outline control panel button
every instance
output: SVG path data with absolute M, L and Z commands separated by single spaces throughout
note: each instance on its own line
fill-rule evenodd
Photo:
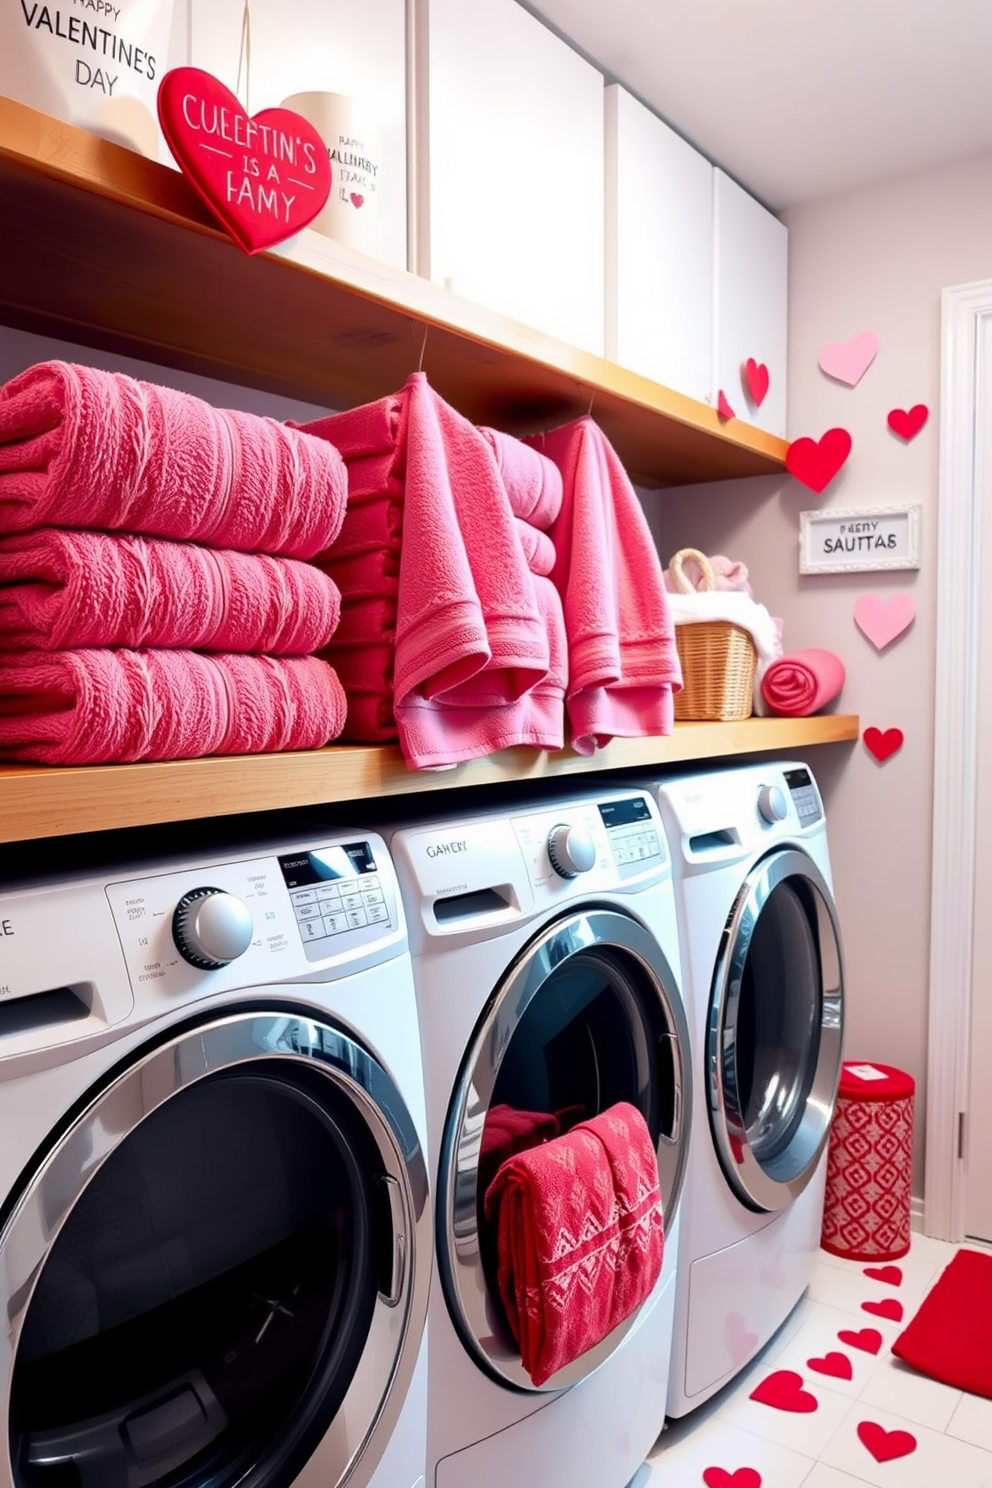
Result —
M 766 823 L 773 824 L 785 820 L 788 814 L 788 804 L 784 793 L 779 786 L 761 786 L 759 791 L 757 804 L 759 813 Z
M 547 841 L 547 849 L 552 868 L 561 878 L 571 879 L 594 868 L 597 855 L 595 844 L 591 835 L 586 828 L 577 825 L 559 824 L 552 828 Z
M 254 922 L 250 910 L 240 899 L 218 888 L 205 886 L 188 891 L 180 900 L 173 915 L 172 934 L 177 948 L 184 959 L 200 969 L 218 969 L 229 964 L 246 951 L 254 935 Z

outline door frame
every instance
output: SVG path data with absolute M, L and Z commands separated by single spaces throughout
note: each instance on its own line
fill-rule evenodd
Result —
M 992 279 L 943 289 L 933 785 L 933 817 L 927 1107 L 924 1232 L 951 1241 L 963 1240 L 967 1169 L 967 1107 L 969 1082 L 976 832 L 980 619 L 980 565 L 982 532 L 983 430 L 977 412 L 983 392 L 983 361 L 992 333 Z

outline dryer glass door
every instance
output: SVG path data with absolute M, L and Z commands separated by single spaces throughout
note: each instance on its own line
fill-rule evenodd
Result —
M 711 1127 L 721 1163 L 734 1192 L 749 1208 L 770 1213 L 787 1207 L 810 1183 L 826 1143 L 840 1075 L 843 1001 L 841 946 L 835 910 L 829 887 L 808 854 L 790 849 L 774 852 L 757 864 L 743 885 L 726 924 L 715 969 L 706 1040 L 706 1074 Z
M 413 1260 L 417 1226 L 427 1224 L 425 1169 L 413 1126 L 392 1080 L 366 1050 L 332 1027 L 291 1016 L 255 1013 L 194 1026 L 155 1050 L 139 1049 L 132 1063 L 92 1100 L 35 1169 L 0 1236 L 0 1253 L 17 1307 L 7 1359 L 9 1479 L 17 1488 L 142 1488 L 151 1484 L 219 1488 L 237 1484 L 289 1485 L 316 1451 L 327 1488 L 343 1480 L 362 1453 L 396 1378 L 408 1329 L 426 1307 L 426 1269 L 415 1284 Z
M 691 1110 L 689 1038 L 678 985 L 655 939 L 632 917 L 615 911 L 591 910 L 573 914 L 550 926 L 525 949 L 495 991 L 474 1034 L 452 1102 L 441 1157 L 438 1203 L 438 1257 L 448 1305 L 465 1341 L 479 1362 L 499 1379 L 523 1389 L 535 1388 L 521 1361 L 499 1296 L 495 1232 L 484 1211 L 485 1193 L 502 1160 L 602 1112 L 619 1101 L 639 1108 L 655 1141 L 666 1225 L 674 1219 L 683 1177 L 688 1132 L 681 1118 Z M 581 1380 L 609 1356 L 636 1321 L 636 1312 L 603 1342 L 551 1377 L 542 1389 L 557 1390 Z

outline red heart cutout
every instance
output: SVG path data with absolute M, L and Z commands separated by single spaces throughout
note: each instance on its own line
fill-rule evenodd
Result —
M 736 417 L 735 412 L 729 403 L 723 390 L 721 389 L 718 394 L 717 410 L 720 417 L 728 420 Z
M 877 1330 L 869 1328 L 858 1330 L 839 1330 L 837 1337 L 842 1343 L 873 1355 L 877 1355 L 881 1348 L 883 1340 L 881 1335 Z
M 850 434 L 844 429 L 839 427 L 828 430 L 819 441 L 804 437 L 795 441 L 789 446 L 786 457 L 786 465 L 789 473 L 819 495 L 842 467 L 851 452 L 852 442 Z
M 844 1354 L 838 1351 L 831 1351 L 821 1358 L 811 1358 L 807 1360 L 808 1368 L 822 1374 L 840 1379 L 853 1380 L 853 1367 L 849 1358 Z
M 907 442 L 914 438 L 927 422 L 929 411 L 927 405 L 919 404 L 908 410 L 894 409 L 888 414 L 887 425 L 894 433 Z
M 895 1286 L 901 1285 L 903 1278 L 903 1273 L 900 1267 L 893 1265 L 881 1267 L 865 1267 L 863 1273 L 867 1278 L 883 1283 Z
M 798 1413 L 809 1413 L 818 1410 L 818 1403 L 815 1397 L 801 1388 L 803 1384 L 801 1375 L 792 1371 L 780 1370 L 769 1375 L 751 1393 L 750 1398 L 780 1410 Z
M 917 1449 L 917 1439 L 910 1432 L 901 1430 L 887 1431 L 877 1423 L 866 1421 L 858 1424 L 857 1431 L 859 1439 L 876 1461 L 880 1463 L 893 1460 L 910 1454 Z
M 158 91 L 158 110 L 162 129 L 174 157 L 206 205 L 247 253 L 255 254 L 296 234 L 319 214 L 327 199 L 331 184 L 331 165 L 319 134 L 304 117 L 285 109 L 266 109 L 249 118 L 234 94 L 213 76 L 197 68 L 180 67 L 165 74 Z
M 756 363 L 753 358 L 748 358 L 743 369 L 746 389 L 752 401 L 756 407 L 760 407 L 766 396 L 769 388 L 770 378 L 767 366 Z
M 903 731 L 896 727 L 889 728 L 883 732 L 876 727 L 872 726 L 864 730 L 863 741 L 869 751 L 879 763 L 883 763 L 903 746 L 904 738 Z
M 903 1305 L 896 1299 L 888 1298 L 877 1302 L 872 1301 L 861 1304 L 861 1309 L 871 1314 L 899 1323 L 903 1317 Z
M 351 203 L 357 208 L 361 208 L 364 202 L 364 197 L 362 194 L 351 192 L 350 197 Z
M 710 1467 L 705 1469 L 702 1476 L 707 1488 L 761 1488 L 762 1478 L 754 1468 L 742 1467 L 732 1473 L 720 1467 Z

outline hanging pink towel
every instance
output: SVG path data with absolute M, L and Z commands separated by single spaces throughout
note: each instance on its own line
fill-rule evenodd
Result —
M 43 526 L 108 529 L 198 541 L 217 547 L 307 558 L 328 547 L 340 529 L 348 496 L 345 467 L 333 447 L 274 421 L 234 411 L 220 411 L 188 394 L 88 367 L 54 361 L 32 367 L 0 388 L 0 531 L 13 532 Z
M 340 602 L 336 585 L 313 565 L 293 560 L 204 548 L 193 544 L 68 529 L 45 528 L 0 538 L 0 650 L 56 650 L 107 646 L 132 648 L 161 647 L 306 656 L 327 644 L 339 620 Z
M 542 532 L 549 530 L 559 515 L 563 500 L 562 474 L 554 463 L 529 445 L 511 435 L 484 427 L 479 430 L 493 449 L 502 480 L 514 515 Z
M 803 717 L 817 713 L 839 696 L 845 681 L 845 665 L 833 652 L 819 648 L 807 648 L 772 662 L 765 672 L 762 681 L 762 694 L 771 711 L 784 716 Z
M 591 418 L 586 417 L 533 440 L 562 471 L 564 491 L 562 509 L 550 533 L 558 557 L 552 578 L 562 598 L 568 646 L 568 710 L 574 750 L 587 756 L 614 738 L 670 734 L 673 727 L 673 688 L 681 687 L 681 674 L 659 559 L 636 495 L 612 446 Z
M 249 754 L 317 748 L 341 732 L 346 706 L 343 690 L 332 668 L 316 658 L 274 658 L 237 655 L 206 656 L 186 651 L 95 649 L 0 656 L 0 757 L 60 766 L 188 758 L 210 754 Z

